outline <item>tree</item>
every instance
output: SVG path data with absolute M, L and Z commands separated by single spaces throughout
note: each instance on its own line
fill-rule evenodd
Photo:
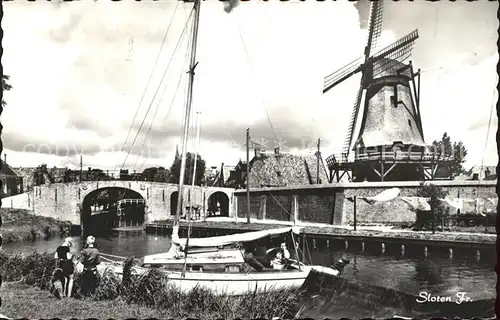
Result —
M 446 207 L 440 199 L 443 199 L 447 196 L 448 192 L 441 187 L 431 184 L 421 184 L 421 185 L 417 192 L 417 197 L 431 198 L 428 202 L 431 208 L 431 211 L 417 211 L 417 220 L 414 227 L 415 230 L 430 229 L 434 228 L 438 225 L 440 225 L 443 219 L 448 216 L 449 212 L 448 208 Z
M 184 180 L 184 184 L 190 185 L 192 184 L 194 164 L 195 155 L 191 153 L 186 153 L 186 164 Z M 204 178 L 206 163 L 199 154 L 197 158 L 196 168 L 196 172 L 195 185 L 201 186 Z M 181 159 L 175 159 L 170 169 L 170 183 L 179 183 L 180 175 Z
M 166 169 L 163 167 L 159 167 L 154 177 L 154 181 L 159 182 L 169 182 L 170 178 L 170 171 Z
M 158 170 L 158 168 L 156 167 L 149 167 L 151 168 L 147 168 L 142 172 L 142 176 L 148 181 L 154 181 L 155 175 L 157 174 Z
M 453 178 L 461 174 L 467 172 L 463 166 L 467 154 L 467 150 L 461 141 L 457 142 L 452 142 L 450 136 L 445 132 L 442 137 L 440 141 L 435 141 L 431 144 L 433 145 L 435 154 L 440 158 L 448 158 L 452 161 L 450 165 L 451 177 Z
M 169 170 L 165 169 L 166 168 L 159 166 L 161 167 L 153 167 L 147 168 L 142 172 L 142 176 L 148 181 L 163 182 L 168 182 L 170 173 Z
M 90 181 L 104 181 L 113 180 L 110 176 L 105 173 L 102 169 L 91 169 L 87 174 L 87 180 Z
M 65 172 L 64 173 L 63 182 L 67 183 L 69 182 L 73 182 L 73 181 L 72 177 L 73 173 L 71 169 L 66 168 Z
M 2 89 L 5 93 L 5 91 L 9 91 L 13 88 L 12 87 L 7 81 L 8 81 L 10 77 L 7 75 L 2 75 Z M 4 107 L 6 106 L 6 102 L 2 99 L 1 103 L 2 107 Z

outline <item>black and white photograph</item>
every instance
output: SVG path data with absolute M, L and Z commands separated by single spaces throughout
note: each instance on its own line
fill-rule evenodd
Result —
M 0 319 L 28 318 L 165 319 L 309 319 L 466 318 L 495 318 L 497 293 L 496 255 L 498 198 L 498 115 L 498 1 L 287 0 L 27 1 L 2 1 L 2 94 L 0 161 Z

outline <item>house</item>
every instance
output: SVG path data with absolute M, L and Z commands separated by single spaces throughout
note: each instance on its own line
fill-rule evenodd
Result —
M 250 168 L 249 179 L 251 188 L 287 186 L 293 186 L 313 184 L 317 184 L 319 179 L 319 183 L 328 183 L 328 177 L 327 172 L 321 157 L 316 154 L 302 156 L 284 153 L 280 153 L 278 149 L 273 153 L 256 153 L 254 157 L 250 162 Z M 237 188 L 243 188 L 246 184 L 246 162 L 240 160 L 231 172 L 227 185 Z M 319 165 L 319 178 L 317 171 Z
M 473 166 L 467 173 L 467 175 L 471 178 L 468 180 L 495 180 L 496 178 L 496 166 Z
M 0 160 L 2 164 L 2 167 L 0 171 L 0 178 L 2 182 L 2 186 L 1 195 L 2 198 L 18 194 L 23 192 L 23 181 L 22 177 L 17 174 L 6 162 L 6 156 L 4 155 L 5 161 Z
M 220 169 L 216 166 L 212 166 L 205 170 L 205 175 L 204 180 L 206 185 L 209 186 L 228 187 L 227 184 L 230 178 L 231 172 L 234 170 L 235 166 L 229 166 L 222 163 Z
M 68 168 L 59 168 L 55 167 L 48 169 L 46 164 L 43 164 L 37 167 L 23 167 L 13 168 L 14 171 L 21 177 L 24 188 L 23 192 L 31 190 L 34 185 L 38 185 L 45 184 L 67 182 L 68 176 Z

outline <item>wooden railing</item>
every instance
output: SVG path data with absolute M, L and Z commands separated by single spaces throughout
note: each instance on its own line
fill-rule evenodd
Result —
M 405 162 L 403 161 L 415 162 L 430 161 L 439 162 L 450 161 L 454 158 L 451 156 L 447 156 L 433 152 L 409 151 L 388 151 L 382 152 L 378 151 L 362 153 L 355 154 L 354 161 L 372 161 L 377 160 L 396 161 Z M 343 154 L 333 154 L 325 159 L 328 167 L 332 168 L 336 165 L 345 163 L 349 162 Z
M 145 200 L 143 199 L 123 199 L 116 202 L 119 207 L 121 204 L 144 204 L 145 202 Z

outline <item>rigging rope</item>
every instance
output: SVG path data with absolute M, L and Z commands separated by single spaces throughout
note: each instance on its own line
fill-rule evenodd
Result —
M 184 72 L 184 67 L 181 71 L 181 75 L 179 77 L 175 91 L 166 114 L 161 123 L 165 125 L 169 117 L 174 104 L 183 78 Z M 144 158 L 144 160 L 141 165 L 140 169 L 141 171 L 145 164 L 148 158 Z M 185 67 L 187 63 L 188 55 L 185 55 L 183 65 Z M 151 123 L 146 136 L 146 140 L 148 134 L 151 129 L 152 123 Z M 167 137 L 159 144 L 163 146 L 163 142 L 168 138 Z M 190 41 L 188 41 L 187 40 L 188 46 Z M 137 165 L 137 160 L 136 163 Z M 134 167 L 135 169 L 135 164 Z
M 173 53 L 163 74 L 159 84 L 157 88 L 145 115 L 131 145 L 126 157 L 122 164 L 121 168 L 122 170 L 126 163 L 126 161 L 131 152 L 137 138 L 141 130 L 147 116 L 153 104 L 153 102 L 165 78 L 166 73 L 168 70 L 175 54 L 181 41 L 184 36 L 187 26 L 189 23 L 190 18 L 194 10 L 192 10 L 190 15 L 188 19 L 185 24 L 180 37 L 174 49 L 174 53 Z
M 495 104 L 495 96 L 497 88 L 495 86 L 493 89 L 493 97 L 490 109 L 489 119 L 487 128 L 486 139 L 484 147 L 482 159 L 481 164 L 481 170 L 482 172 L 484 161 L 484 159 L 486 155 L 487 147 L 490 131 L 493 116 L 493 112 Z M 498 81 L 494 82 L 497 83 L 497 82 Z
M 484 167 L 484 160 L 486 156 L 487 147 L 488 143 L 491 125 L 493 114 L 494 106 L 496 105 L 495 100 L 495 96 L 497 88 L 495 87 L 494 86 L 493 91 L 492 100 L 490 110 L 489 119 L 487 128 L 486 139 L 484 146 L 480 169 L 479 174 L 480 175 L 479 179 L 481 179 L 483 173 Z M 478 210 L 479 204 L 479 196 L 482 190 L 483 189 L 479 188 L 477 189 L 476 206 L 476 210 Z M 487 225 L 487 216 L 486 218 L 486 227 Z M 496 84 L 499 81 L 495 81 Z M 497 174 L 498 177 L 498 171 L 496 174 Z
M 137 156 L 136 161 L 133 166 L 134 170 L 135 170 L 141 154 L 146 142 L 152 128 L 153 123 L 162 101 L 163 101 L 165 90 L 166 92 L 167 86 L 165 86 L 162 95 L 161 95 L 156 107 L 155 112 L 149 125 L 148 130 L 145 137 L 140 151 Z M 173 104 L 173 101 L 172 101 L 163 122 L 165 122 L 168 117 L 169 114 Z M 179 77 L 178 84 L 182 80 L 183 70 L 182 68 L 181 70 L 181 74 Z M 183 66 L 185 65 L 187 59 L 185 55 Z M 144 157 L 144 160 L 143 165 L 146 161 L 148 157 Z M 173 100 L 175 100 L 175 96 L 177 92 L 177 89 L 176 89 Z M 189 38 L 188 41 L 188 45 L 189 43 Z M 141 164 L 141 168 L 142 170 L 142 166 Z
M 255 81 L 255 75 L 247 49 L 240 29 L 238 24 L 236 23 L 235 22 L 238 31 L 239 37 L 241 41 L 246 57 L 247 61 L 248 62 L 250 71 Z M 271 120 L 267 109 L 262 98 L 262 96 L 260 96 L 261 101 L 261 105 L 263 106 L 265 112 L 269 123 L 276 143 L 278 143 L 278 139 L 276 135 L 274 127 Z
M 177 3 L 167 28 L 160 47 L 150 74 L 143 92 L 137 108 L 134 116 L 129 128 L 127 135 L 120 152 L 123 152 L 125 148 L 131 131 L 136 119 L 138 113 L 143 101 L 151 80 L 155 69 L 158 63 L 161 53 L 166 42 L 166 39 L 171 27 L 176 12 L 178 7 L 178 3 Z M 116 171 L 118 164 L 115 164 L 113 171 Z

